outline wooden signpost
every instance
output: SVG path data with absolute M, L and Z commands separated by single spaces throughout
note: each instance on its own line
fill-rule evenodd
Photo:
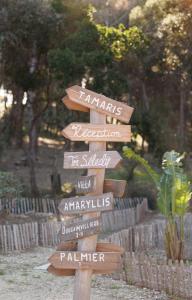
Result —
M 87 196 L 70 198 L 62 200 L 58 208 L 60 212 L 64 215 L 68 215 L 72 214 L 83 213 L 88 211 L 91 212 L 107 210 L 111 210 L 113 206 L 113 194 L 111 193 L 107 193 L 97 196 Z
M 96 124 L 76 123 L 72 123 L 66 127 L 62 132 L 63 136 L 71 140 L 72 141 L 86 141 L 101 142 L 99 141 L 108 142 L 129 142 L 131 139 L 131 126 L 127 125 L 117 125 L 105 124 L 107 125 L 103 126 L 100 124 Z
M 118 152 L 116 151 L 94 151 L 92 152 L 65 152 L 64 157 L 64 168 L 67 169 L 81 169 L 100 168 L 115 168 L 122 159 Z
M 94 218 L 83 221 L 85 220 L 73 224 L 67 225 L 62 225 L 60 233 L 61 241 L 69 241 L 86 237 L 87 236 L 89 236 L 100 233 L 101 229 L 101 219 L 99 218 Z
M 81 194 L 85 193 L 83 194 L 94 192 L 96 187 L 96 178 L 93 174 L 92 176 L 82 176 L 76 179 L 75 184 L 75 189 L 77 194 Z
M 67 89 L 67 95 L 63 100 L 64 104 L 70 109 L 77 110 L 84 112 L 90 112 L 90 124 L 80 123 L 73 123 L 67 126 L 62 132 L 65 137 L 73 141 L 82 141 L 89 142 L 89 152 L 68 152 L 64 154 L 64 168 L 77 169 L 88 169 L 88 175 L 78 178 L 75 184 L 75 187 L 78 194 L 88 193 L 88 195 L 73 198 L 63 199 L 59 206 L 59 211 L 64 215 L 82 214 L 82 221 L 76 220 L 73 224 L 67 225 L 63 225 L 60 232 L 61 242 L 58 246 L 56 252 L 49 258 L 50 264 L 48 271 L 53 274 L 60 276 L 70 276 L 75 275 L 74 300 L 89 300 L 91 292 L 91 279 L 92 273 L 101 274 L 108 274 L 121 269 L 121 256 L 123 252 L 122 248 L 116 245 L 108 243 L 97 243 L 97 235 L 101 229 L 100 211 L 111 210 L 113 206 L 113 194 L 120 197 L 124 192 L 126 181 L 105 180 L 105 168 L 115 168 L 121 159 L 120 155 L 115 151 L 106 151 L 106 142 L 129 142 L 131 139 L 131 127 L 128 125 L 116 125 L 106 124 L 106 116 L 108 115 L 121 121 L 128 123 L 134 109 L 127 105 L 104 96 L 82 88 L 77 85 Z

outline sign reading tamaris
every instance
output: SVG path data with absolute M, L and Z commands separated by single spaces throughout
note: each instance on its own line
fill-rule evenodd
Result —
M 71 214 L 81 213 L 97 211 L 110 210 L 111 210 L 113 205 L 113 194 L 111 193 L 106 193 L 101 195 L 95 196 L 87 196 L 71 198 L 63 199 L 59 205 L 59 210 L 62 214 L 66 215 Z
M 97 111 L 104 114 L 111 116 L 126 123 L 128 123 L 130 119 L 133 112 L 133 108 L 123 103 L 109 98 L 105 96 L 94 92 L 76 85 L 67 89 L 66 91 L 68 95 L 69 99 L 76 103 Z

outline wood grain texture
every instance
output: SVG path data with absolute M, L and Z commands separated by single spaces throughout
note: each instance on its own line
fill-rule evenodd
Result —
M 71 100 L 76 103 L 97 111 L 98 112 L 111 116 L 126 123 L 128 123 L 130 119 L 133 112 L 133 108 L 121 102 L 112 99 L 100 94 L 94 92 L 76 85 L 67 89 L 66 91 L 70 100 Z
M 120 269 L 121 265 L 121 254 L 117 252 L 103 252 L 81 251 L 56 251 L 49 259 L 49 261 L 54 268 L 61 269 L 79 269 L 84 270 L 88 269 L 95 270 L 116 270 Z
M 113 243 L 103 242 L 97 242 L 96 248 L 96 252 L 117 252 L 121 254 L 122 254 L 126 251 L 123 250 L 125 249 L 120 246 Z M 56 250 L 59 251 L 76 251 L 77 249 L 77 241 L 69 241 L 67 242 L 60 242 L 60 244 L 58 245 Z
M 64 137 L 69 139 L 72 141 L 102 142 L 127 142 L 131 141 L 131 126 L 129 125 L 117 125 L 107 124 L 104 126 L 100 124 L 78 123 L 72 123 L 66 127 L 62 132 L 62 133 Z
M 113 206 L 113 194 L 111 193 L 101 194 L 103 195 L 93 196 L 91 195 L 87 196 L 75 197 L 63 199 L 60 203 L 58 207 L 59 211 L 64 215 L 67 215 L 79 213 L 94 212 L 107 210 L 111 210 Z
M 82 105 L 79 105 L 79 104 L 72 101 L 70 99 L 68 96 L 64 96 L 62 100 L 66 107 L 70 110 L 72 110 L 84 112 L 89 112 L 89 108 L 86 107 Z
M 68 241 L 82 238 L 87 237 L 92 235 L 97 234 L 101 232 L 101 218 L 93 218 L 91 219 L 80 221 L 72 223 L 74 224 L 66 225 L 62 225 L 59 233 L 61 242 L 62 241 Z
M 84 271 L 80 270 L 76 270 L 75 279 L 74 300 L 84 299 L 85 300 L 89 300 L 91 292 L 91 280 L 92 270 L 86 270 Z M 96 187 L 95 191 L 90 195 L 99 195 L 103 193 L 103 185 L 105 174 L 105 169 L 89 169 L 88 174 L 89 176 L 93 175 L 96 176 Z M 78 243 L 78 251 L 95 251 L 97 242 L 97 235 L 91 237 L 79 240 Z M 90 109 L 90 120 L 91 124 L 101 124 L 106 125 L 106 115 L 98 113 Z M 89 147 L 89 151 L 106 151 L 106 142 L 90 142 Z M 84 219 L 87 219 L 100 216 L 100 213 L 88 213 L 83 216 Z
M 77 194 L 88 193 L 94 192 L 96 187 L 96 178 L 93 174 L 93 176 L 82 176 L 76 179 L 75 182 L 75 190 Z
M 127 182 L 124 180 L 107 179 L 105 179 L 104 182 L 104 191 L 105 193 L 110 192 L 112 192 L 114 197 L 123 197 L 126 189 Z
M 74 276 L 75 274 L 75 270 L 71 269 L 57 269 L 55 268 L 51 265 L 50 265 L 47 270 L 50 273 L 57 276 Z M 117 270 L 113 270 L 109 269 L 111 270 L 93 270 L 93 274 L 110 274 L 116 271 Z
M 64 169 L 81 169 L 100 168 L 115 168 L 119 163 L 122 159 L 120 155 L 117 151 L 90 151 L 88 152 L 65 152 L 64 155 Z

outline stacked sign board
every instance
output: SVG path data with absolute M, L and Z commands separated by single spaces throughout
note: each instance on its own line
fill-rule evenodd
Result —
M 106 142 L 129 142 L 131 138 L 131 129 L 129 125 L 116 125 L 106 124 L 106 116 L 108 115 L 123 122 L 128 123 L 132 114 L 133 109 L 127 105 L 98 94 L 78 86 L 73 86 L 67 90 L 67 95 L 63 100 L 64 104 L 70 109 L 86 112 L 90 112 L 90 124 L 82 123 L 73 123 L 67 126 L 62 132 L 65 137 L 73 141 L 84 141 L 89 143 L 89 152 L 66 152 L 64 155 L 64 169 L 88 169 L 88 176 L 83 176 L 77 179 L 75 185 L 77 194 L 88 194 L 85 196 L 81 196 L 62 200 L 59 206 L 60 212 L 64 215 L 75 215 L 79 214 L 82 216 L 81 220 L 77 219 L 72 223 L 63 225 L 60 231 L 61 243 L 58 245 L 57 250 L 49 259 L 50 263 L 49 271 L 55 275 L 66 276 L 75 275 L 75 283 L 74 300 L 81 299 L 87 300 L 90 299 L 90 286 L 92 273 L 107 274 L 121 269 L 121 256 L 123 252 L 122 248 L 116 245 L 109 243 L 97 243 L 97 235 L 101 230 L 101 223 L 100 212 L 113 209 L 113 196 L 122 196 L 126 185 L 126 181 L 105 179 L 105 169 L 110 168 L 115 168 L 121 160 L 119 153 L 115 151 L 106 151 Z

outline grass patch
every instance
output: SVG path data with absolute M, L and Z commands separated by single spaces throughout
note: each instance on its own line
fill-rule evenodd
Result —
M 4 270 L 0 270 L 0 276 L 1 276 L 5 275 L 5 271 Z

